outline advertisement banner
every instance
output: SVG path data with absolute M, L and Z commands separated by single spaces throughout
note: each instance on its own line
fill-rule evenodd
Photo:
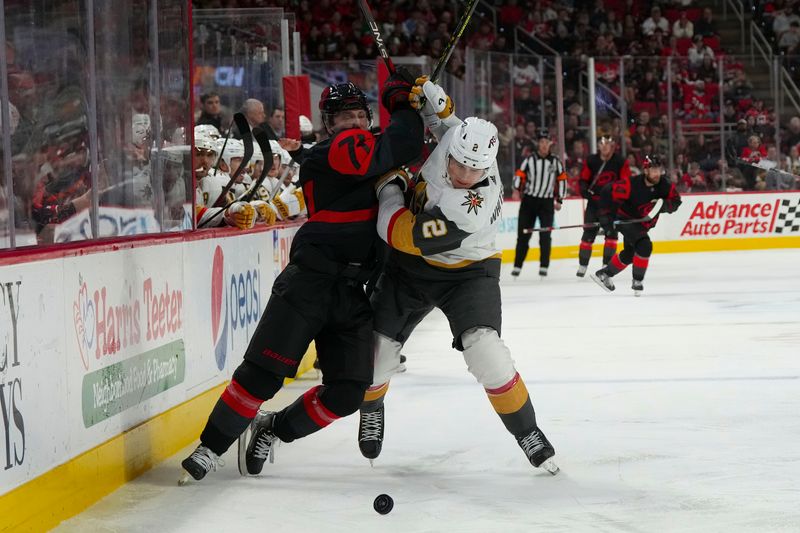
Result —
M 67 374 L 70 388 L 67 400 L 70 416 L 73 427 L 72 453 L 82 452 L 184 400 L 186 318 L 185 314 L 183 268 L 183 242 L 85 256 L 65 260 L 63 269 L 64 311 L 70 318 L 66 331 Z
M 67 459 L 70 430 L 69 421 L 61 407 L 68 393 L 67 386 L 63 337 L 65 317 L 62 310 L 62 259 L 0 268 L 0 423 L 2 427 L 0 437 L 0 494 L 4 494 L 16 486 L 52 468 Z

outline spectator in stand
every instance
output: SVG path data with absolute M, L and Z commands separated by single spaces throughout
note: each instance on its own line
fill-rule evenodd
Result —
M 687 172 L 682 177 L 679 183 L 680 187 L 680 192 L 707 192 L 710 190 L 704 174 L 702 172 L 698 163 L 693 162 L 689 164 Z
M 752 129 L 754 133 L 763 139 L 770 139 L 774 137 L 775 133 L 775 129 L 770 122 L 768 114 L 760 114 L 755 116 L 755 124 Z
M 725 102 L 723 113 L 724 121 L 727 123 L 734 123 L 737 118 L 737 113 L 734 101 L 728 98 Z
M 800 21 L 796 20 L 791 22 L 789 29 L 781 35 L 778 41 L 778 47 L 784 54 L 788 54 L 790 49 L 796 48 L 800 43 Z
M 513 68 L 513 73 L 512 75 L 514 84 L 518 86 L 529 86 L 533 84 L 540 85 L 540 76 L 537 67 L 530 63 L 528 57 L 524 55 L 520 55 L 516 63 Z
M 616 13 L 614 10 L 609 10 L 607 14 L 607 20 L 601 25 L 600 30 L 601 32 L 609 35 L 614 39 L 620 39 L 623 35 L 623 26 Z
M 773 19 L 772 29 L 776 39 L 780 40 L 785 32 L 789 31 L 793 23 L 796 22 L 800 23 L 800 16 L 793 12 L 792 9 L 788 7 L 776 13 Z
M 734 163 L 739 156 L 747 145 L 751 133 L 748 128 L 748 124 L 746 119 L 743 118 L 738 120 L 736 130 L 727 142 L 726 152 L 726 156 L 729 162 Z
M 637 83 L 636 94 L 636 100 L 643 102 L 660 102 L 664 100 L 661 90 L 660 84 L 653 71 L 649 70 L 646 71 L 642 80 Z
M 717 31 L 716 24 L 713 19 L 713 14 L 711 8 L 705 6 L 701 19 L 694 24 L 694 34 L 703 37 L 709 37 L 717 35 Z
M 694 34 L 694 25 L 688 18 L 686 10 L 682 10 L 680 14 L 680 18 L 673 23 L 672 32 L 673 36 L 679 39 L 686 38 L 692 38 Z
M 639 167 L 636 155 L 632 153 L 629 153 L 626 158 L 628 162 L 632 175 L 639 175 L 643 170 Z
M 283 108 L 277 107 L 272 110 L 272 112 L 267 120 L 261 124 L 262 130 L 263 128 L 271 140 L 278 140 L 282 137 L 284 137 L 285 129 L 285 114 Z
M 201 103 L 202 111 L 195 125 L 200 125 L 207 124 L 212 125 L 225 134 L 222 124 L 222 114 L 219 94 L 215 92 L 211 92 L 201 95 Z
M 785 135 L 782 136 L 784 144 L 783 147 L 783 152 L 788 152 L 791 147 L 800 145 L 800 116 L 795 116 L 790 119 L 787 130 Z
M 662 30 L 665 34 L 669 32 L 669 21 L 665 18 L 661 16 L 661 11 L 658 6 L 654 6 L 651 10 L 650 15 L 641 25 L 642 33 L 646 36 L 652 36 L 657 28 Z
M 704 133 L 700 133 L 689 145 L 689 159 L 694 162 L 699 164 L 702 170 L 709 172 L 717 168 L 719 155 L 718 142 L 716 148 L 706 141 L 706 137 Z
M 709 56 L 712 60 L 715 58 L 713 50 L 705 44 L 701 35 L 695 35 L 693 39 L 693 45 L 689 49 L 687 54 L 690 66 L 695 69 L 699 68 L 702 64 L 704 58 Z
M 748 163 L 754 165 L 760 163 L 761 159 L 765 159 L 767 156 L 767 148 L 763 145 L 759 136 L 754 134 L 748 138 L 748 146 L 742 149 L 740 157 Z
M 784 170 L 796 176 L 797 178 L 797 184 L 800 185 L 800 144 L 791 147 L 789 151 L 789 155 L 786 157 L 785 168 Z
M 518 0 L 508 0 L 500 10 L 499 23 L 508 28 L 514 28 L 512 27 L 525 17 L 525 12 L 518 4 Z
M 493 31 L 490 23 L 486 20 L 482 20 L 479 25 L 479 29 L 469 40 L 469 46 L 477 49 L 487 51 L 491 49 L 496 37 Z

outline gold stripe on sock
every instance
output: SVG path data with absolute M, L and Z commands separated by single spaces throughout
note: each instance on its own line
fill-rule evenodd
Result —
M 388 390 L 389 382 L 387 382 L 382 385 L 371 387 L 365 392 L 364 401 L 369 402 L 374 401 L 380 399 L 385 395 Z
M 495 410 L 499 414 L 510 414 L 515 412 L 522 408 L 527 400 L 529 395 L 526 387 L 521 377 L 510 389 L 499 394 L 493 394 L 487 391 L 487 395 Z

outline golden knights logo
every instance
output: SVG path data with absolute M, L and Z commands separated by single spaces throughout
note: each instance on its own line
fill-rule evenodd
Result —
M 473 212 L 477 215 L 478 208 L 482 207 L 482 204 L 484 200 L 483 196 L 476 192 L 472 191 L 467 191 L 467 194 L 464 198 L 467 200 L 460 205 L 467 206 L 467 213 Z

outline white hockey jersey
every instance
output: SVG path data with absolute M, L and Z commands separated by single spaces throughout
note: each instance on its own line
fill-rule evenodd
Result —
M 378 233 L 393 248 L 409 254 L 421 256 L 431 265 L 448 268 L 460 268 L 477 261 L 500 256 L 495 244 L 495 238 L 502 218 L 503 190 L 496 162 L 491 166 L 483 180 L 470 189 L 454 189 L 446 176 L 448 147 L 455 131 L 454 127 L 444 134 L 441 141 L 420 170 L 423 181 L 417 184 L 410 205 L 406 206 L 403 195 L 397 187 L 391 186 L 381 191 L 379 202 Z

